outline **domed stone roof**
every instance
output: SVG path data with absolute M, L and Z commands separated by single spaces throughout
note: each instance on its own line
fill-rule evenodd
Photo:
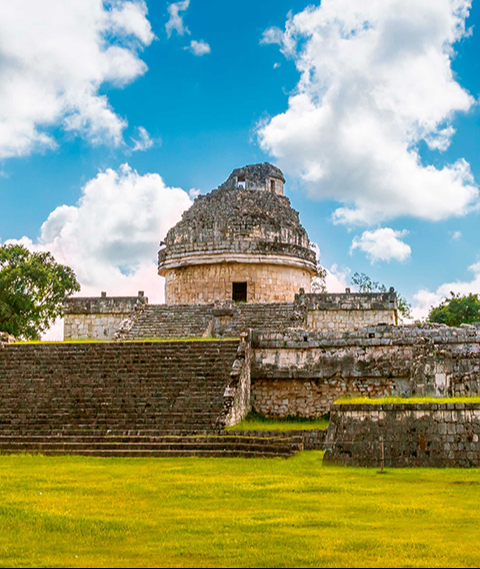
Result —
M 314 273 L 316 268 L 316 255 L 312 249 L 307 233 L 300 223 L 298 213 L 291 206 L 289 199 L 275 192 L 283 192 L 283 172 L 270 164 L 260 164 L 237 169 L 222 186 L 206 195 L 197 197 L 191 208 L 184 213 L 181 221 L 168 232 L 159 255 L 159 271 L 190 264 L 212 263 L 226 261 L 284 264 L 303 267 Z

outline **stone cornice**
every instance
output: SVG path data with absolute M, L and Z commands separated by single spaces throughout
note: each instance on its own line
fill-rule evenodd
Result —
M 159 268 L 158 275 L 165 276 L 169 270 L 190 266 L 207 265 L 226 263 L 259 264 L 283 266 L 299 268 L 309 271 L 313 277 L 316 273 L 316 264 L 310 261 L 301 258 L 284 255 L 260 255 L 244 253 L 222 252 L 218 253 L 207 253 L 193 254 L 189 253 L 167 256 L 159 264 Z

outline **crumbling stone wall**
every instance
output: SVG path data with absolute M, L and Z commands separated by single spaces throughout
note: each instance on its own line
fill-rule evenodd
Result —
M 285 180 L 283 173 L 280 169 L 268 163 L 251 165 L 236 169 L 232 173 L 226 182 L 222 184 L 222 188 L 229 189 L 237 189 L 240 185 L 246 189 L 252 191 L 270 191 L 279 195 L 283 195 Z
M 101 297 L 76 297 L 67 299 L 64 304 L 64 340 L 111 340 L 122 322 L 135 310 L 136 306 L 149 303 L 141 291 L 137 297 L 107 297 L 104 292 Z
M 480 467 L 480 403 L 451 403 L 440 404 L 333 405 L 326 441 L 325 462 L 350 466 L 380 467 L 384 455 L 384 467 Z
M 184 267 L 166 272 L 165 292 L 167 304 L 178 305 L 211 303 L 215 301 L 232 301 L 232 287 L 234 282 L 247 282 L 247 302 L 252 303 L 292 302 L 301 287 L 310 290 L 311 272 L 303 268 L 269 264 L 226 262 L 217 264 L 202 264 Z
M 251 347 L 250 343 L 246 341 L 248 335 L 243 333 L 237 352 L 237 356 L 234 362 L 230 376 L 230 382 L 225 391 L 224 396 L 224 410 L 222 416 L 221 423 L 223 427 L 233 426 L 239 424 L 251 410 Z
M 299 294 L 295 296 L 296 311 L 303 316 L 305 328 L 312 330 L 341 331 L 353 330 L 383 324 L 398 325 L 398 309 L 396 293 L 393 289 L 388 293 L 361 293 L 351 292 L 348 288 L 346 293 L 342 294 L 323 293 L 319 294 Z
M 267 416 L 285 417 L 289 416 L 310 417 L 321 417 L 329 412 L 332 403 L 341 397 L 346 396 L 377 397 L 387 397 L 397 392 L 397 383 L 392 379 L 364 378 L 286 379 L 263 379 L 255 378 L 252 383 L 252 407 L 257 413 Z M 405 382 L 409 380 L 403 378 L 399 381 Z
M 315 332 L 300 330 L 290 330 L 283 333 L 254 332 L 252 339 L 253 356 L 252 371 L 252 403 L 254 410 L 264 414 L 281 416 L 296 415 L 311 417 L 326 413 L 335 400 L 346 395 L 375 397 L 419 395 L 446 396 L 462 394 L 475 395 L 480 392 L 480 329 L 470 325 L 457 329 L 434 326 L 419 328 L 412 326 L 400 327 L 380 326 L 349 332 Z

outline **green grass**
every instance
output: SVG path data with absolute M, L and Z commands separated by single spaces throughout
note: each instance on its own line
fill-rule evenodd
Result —
M 322 453 L 302 453 L 290 460 L 238 459 L 101 459 L 70 457 L 56 458 L 21 456 L 0 458 L 0 567 L 404 567 L 477 567 L 480 563 L 478 541 L 480 517 L 480 470 L 436 470 L 430 469 L 390 470 L 383 476 L 374 469 L 322 467 Z
M 328 427 L 329 421 L 328 417 L 323 417 L 316 419 L 303 418 L 299 417 L 276 418 L 266 417 L 262 415 L 251 412 L 240 424 L 226 429 L 230 431 L 248 430 L 255 431 L 279 431 L 325 429 Z
M 393 404 L 410 404 L 433 403 L 439 404 L 452 403 L 480 403 L 480 396 L 474 397 L 449 397 L 445 398 L 429 397 L 409 397 L 405 398 L 397 397 L 373 398 L 361 397 L 349 397 L 341 398 L 333 403 L 337 405 L 341 404 L 345 405 L 352 404 L 365 404 L 370 405 Z

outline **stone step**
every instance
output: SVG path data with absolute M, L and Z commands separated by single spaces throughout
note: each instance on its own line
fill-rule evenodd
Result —
M 197 450 L 214 451 L 228 450 L 242 452 L 272 452 L 287 453 L 302 450 L 285 444 L 269 445 L 264 444 L 240 443 L 227 445 L 222 443 L 148 443 L 144 444 L 140 443 L 131 444 L 125 443 L 92 443 L 88 444 L 78 443 L 13 443 L 0 445 L 0 453 L 41 453 L 45 451 L 63 451 L 67 454 L 77 454 L 78 452 L 111 451 L 175 451 Z
M 97 442 L 120 443 L 193 443 L 212 443 L 219 444 L 254 443 L 271 444 L 272 437 L 276 442 L 285 442 L 299 444 L 304 440 L 302 436 L 283 436 L 278 435 L 274 437 L 235 435 L 227 435 L 221 434 L 217 435 L 199 436 L 189 435 L 179 436 L 173 436 L 161 434 L 146 434 L 142 433 L 136 434 L 118 434 L 98 433 L 94 434 L 76 433 L 53 433 L 42 435 L 0 435 L 0 445 L 6 444 L 23 443 L 44 443 L 55 442 L 68 443 L 75 442 L 84 443 Z
M 303 442 L 298 438 L 271 439 L 256 437 L 217 436 L 207 437 L 147 437 L 143 436 L 123 437 L 94 436 L 86 437 L 65 436 L 25 437 L 2 435 L 0 439 L 0 454 L 37 454 L 52 455 L 113 456 L 228 456 L 278 456 L 287 457 L 303 450 Z

